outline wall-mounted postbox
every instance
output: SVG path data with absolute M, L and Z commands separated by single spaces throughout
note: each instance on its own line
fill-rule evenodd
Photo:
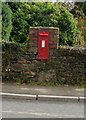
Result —
M 47 59 L 51 57 L 52 57 L 52 49 L 57 49 L 59 41 L 59 28 L 51 27 L 30 27 L 29 34 L 29 38 L 30 40 L 29 41 L 30 45 L 29 50 L 34 53 L 38 53 L 36 57 L 36 59 Z
M 38 33 L 38 59 L 48 59 L 48 56 L 49 52 L 48 54 L 49 48 L 49 32 L 44 30 L 40 30 Z

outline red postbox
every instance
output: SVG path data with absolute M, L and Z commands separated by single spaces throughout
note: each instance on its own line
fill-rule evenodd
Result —
M 48 42 L 49 38 L 48 40 L 49 36 L 49 31 L 44 30 L 40 30 L 38 33 L 38 59 L 48 59 L 48 54 L 49 44 L 48 46 L 49 43 Z

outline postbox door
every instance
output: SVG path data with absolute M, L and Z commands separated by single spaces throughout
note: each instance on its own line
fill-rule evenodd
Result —
M 48 46 L 49 48 L 48 43 L 48 38 L 49 32 L 47 31 L 39 31 L 38 36 L 38 59 L 48 59 Z

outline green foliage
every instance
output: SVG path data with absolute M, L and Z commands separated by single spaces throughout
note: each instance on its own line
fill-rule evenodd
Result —
M 16 2 L 12 2 L 14 3 L 8 3 L 10 6 L 12 10 L 13 14 L 13 27 L 11 35 L 10 40 L 11 41 L 22 43 L 26 42 L 27 37 L 28 35 L 28 31 L 30 26 L 28 22 L 29 17 L 28 16 L 28 11 L 29 11 L 26 3 Z
M 78 31 L 77 27 L 77 23 L 70 12 L 69 14 L 69 10 L 68 12 L 64 7 L 60 7 L 60 16 L 58 21 L 60 30 L 61 31 L 60 34 L 60 44 L 65 45 L 69 44 L 70 45 L 71 45 L 75 44 L 76 40 L 75 42 Z
M 50 2 L 37 2 L 19 3 L 14 2 L 9 4 L 13 12 L 13 28 L 10 39 L 12 41 L 18 42 L 22 43 L 27 42 L 28 34 L 30 25 L 31 26 L 35 27 L 35 26 L 52 27 L 59 27 L 60 29 L 60 44 L 63 45 L 68 45 L 66 44 L 72 45 L 76 42 L 75 41 L 77 34 L 77 24 L 71 13 L 64 7 L 57 4 L 53 4 Z
M 84 4 L 81 6 L 81 7 L 83 11 L 83 12 L 85 15 L 86 17 L 86 1 L 82 3 Z
M 75 16 L 73 17 L 82 18 L 85 16 L 86 16 L 86 1 L 84 2 L 75 2 L 74 7 L 71 11 L 71 13 Z
M 86 36 L 85 38 L 86 35 L 85 30 L 86 32 L 85 28 L 85 24 L 86 20 L 85 18 L 83 19 L 84 18 L 80 19 L 81 18 L 77 19 L 78 23 L 79 34 L 78 34 L 76 42 L 77 44 L 77 45 L 81 46 L 79 45 L 86 46 Z
M 2 31 L 2 15 L 0 14 L 0 31 Z M 2 3 L 0 1 L 0 13 L 3 13 L 2 12 Z M 0 41 L 1 43 L 1 39 L 2 37 L 0 32 L 0 34 Z
M 84 87 L 85 89 L 86 85 L 86 81 L 84 80 L 79 82 L 80 86 Z
M 12 29 L 12 12 L 7 3 L 2 2 L 2 40 L 9 41 L 10 34 Z
M 81 46 L 86 46 L 86 39 L 85 34 L 86 36 L 85 32 L 86 30 L 85 29 L 86 15 L 86 1 L 84 2 L 75 2 L 74 4 L 74 8 L 70 11 L 77 20 L 78 22 L 78 26 L 77 24 L 79 31 L 76 41 L 76 44 L 80 46 L 83 45 Z

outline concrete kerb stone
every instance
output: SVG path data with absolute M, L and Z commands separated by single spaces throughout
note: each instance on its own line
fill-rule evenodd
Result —
M 85 102 L 86 101 L 86 97 L 80 97 L 79 96 L 78 101 L 80 100 L 80 102 Z
M 26 94 L 20 94 L 8 93 L 0 93 L 1 96 L 2 94 L 2 97 L 13 98 L 23 99 L 36 100 L 36 95 L 34 95 L 28 94 L 30 95 Z
M 56 96 L 50 95 L 52 96 L 48 95 L 38 95 L 38 100 L 52 100 L 65 101 L 78 101 L 78 97 L 68 96 Z
M 33 100 L 50 100 L 63 101 L 71 101 L 84 102 L 86 99 L 86 97 L 82 97 L 72 96 L 63 96 L 49 95 L 38 95 L 26 94 L 22 94 L 8 93 L 0 93 L 0 96 L 1 94 L 4 99 L 4 97 L 7 98 L 5 97 L 9 98 L 13 98 L 17 99 L 15 98 L 20 99 Z

